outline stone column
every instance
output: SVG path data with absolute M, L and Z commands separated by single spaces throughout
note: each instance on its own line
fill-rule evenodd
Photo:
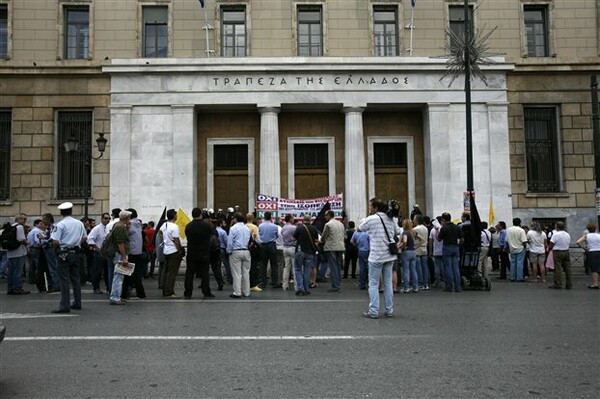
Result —
M 510 221 L 513 217 L 512 200 L 511 196 L 512 190 L 510 163 L 509 131 L 508 126 L 508 102 L 487 102 L 490 163 L 489 177 L 490 181 L 490 195 L 492 199 L 495 217 L 495 223 L 501 220 Z M 480 201 L 481 207 L 489 210 L 489 200 L 486 194 L 480 196 L 483 201 Z M 483 214 L 480 210 L 482 220 L 488 220 L 488 213 Z M 507 165 L 504 167 L 493 167 L 499 165 Z
M 280 170 L 280 157 L 278 119 L 278 114 L 281 109 L 277 106 L 259 106 L 258 110 L 261 115 L 260 140 L 259 191 L 258 193 L 280 197 L 281 193 Z
M 343 111 L 345 114 L 345 179 L 344 200 L 348 220 L 353 220 L 358 224 L 363 218 L 367 216 L 367 185 L 365 163 L 365 149 L 363 129 L 363 119 L 362 114 L 365 107 L 357 106 L 344 106 Z

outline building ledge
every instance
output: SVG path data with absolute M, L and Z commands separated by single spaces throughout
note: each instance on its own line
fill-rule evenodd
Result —
M 564 192 L 561 192 L 557 193 L 525 193 L 525 197 L 528 198 L 568 198 L 572 195 L 569 193 Z

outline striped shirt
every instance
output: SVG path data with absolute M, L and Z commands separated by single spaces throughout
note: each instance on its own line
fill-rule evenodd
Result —
M 395 237 L 397 237 L 399 233 L 399 228 L 397 224 L 383 212 L 379 212 L 368 217 L 361 222 L 358 229 L 360 231 L 366 232 L 369 236 L 370 249 L 368 261 L 378 263 L 394 261 L 398 258 L 396 255 L 390 253 L 388 244 L 394 242 Z M 382 219 L 387 229 L 387 237 L 382 223 Z

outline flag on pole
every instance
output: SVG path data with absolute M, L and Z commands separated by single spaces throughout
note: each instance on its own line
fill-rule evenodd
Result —
M 312 224 L 316 227 L 320 234 L 322 232 L 326 223 L 325 214 L 328 210 L 331 210 L 331 205 L 329 201 L 328 200 L 323 206 L 314 220 Z
M 416 4 L 416 1 L 418 0 L 411 0 L 411 4 L 412 8 L 415 8 Z
M 492 198 L 490 198 L 489 211 L 489 217 L 488 215 L 489 222 L 488 220 L 489 226 L 493 226 L 493 223 L 495 219 L 495 216 L 492 202 Z
M 477 243 L 477 247 L 480 247 L 481 243 L 481 221 L 480 217 L 475 201 L 474 193 L 470 192 L 469 200 L 470 204 L 471 224 L 471 238 L 473 243 Z
M 204 8 L 205 4 L 205 0 L 199 0 L 201 7 Z M 414 1 L 416 0 L 412 0 Z
M 160 229 L 167 219 L 166 220 L 166 215 L 167 207 L 165 206 L 163 211 L 155 227 L 155 233 L 152 239 L 152 243 L 155 243 L 156 241 L 156 237 L 160 230 Z
M 180 236 L 181 240 L 186 238 L 185 233 L 185 228 L 191 221 L 185 212 L 180 208 L 179 208 L 177 212 L 177 219 L 176 219 L 175 223 L 179 228 L 180 232 Z

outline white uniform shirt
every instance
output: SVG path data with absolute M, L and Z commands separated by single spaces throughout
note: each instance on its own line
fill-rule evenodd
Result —
M 85 228 L 82 222 L 73 218 L 70 216 L 66 216 L 65 218 L 55 225 L 54 229 L 51 234 L 51 240 L 58 241 L 61 248 L 69 248 L 80 247 L 83 240 L 87 238 Z
M 95 246 L 99 249 L 102 245 L 105 238 L 107 234 L 107 226 L 101 224 L 97 224 L 91 231 L 87 239 L 87 243 L 91 246 Z

